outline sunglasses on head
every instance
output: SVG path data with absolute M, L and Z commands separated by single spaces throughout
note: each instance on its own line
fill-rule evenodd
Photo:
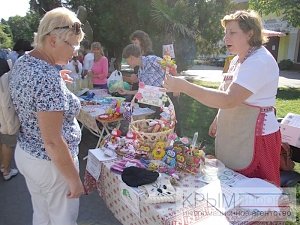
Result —
M 75 35 L 79 35 L 81 31 L 81 24 L 77 22 L 73 23 L 75 24 L 69 26 L 57 27 L 52 30 L 63 29 L 71 29 L 74 33 Z

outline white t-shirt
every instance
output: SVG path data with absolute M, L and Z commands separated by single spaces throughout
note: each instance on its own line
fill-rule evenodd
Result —
M 78 60 L 77 59 L 78 67 L 78 74 L 76 71 L 75 66 L 75 62 L 76 61 L 72 60 L 70 61 L 69 62 L 69 63 L 63 66 L 63 69 L 66 69 L 72 71 L 70 75 L 74 80 L 75 78 L 75 80 L 80 78 L 82 73 L 82 65 L 80 61 Z
M 271 106 L 275 106 L 276 100 L 276 96 L 278 87 L 279 75 L 279 70 L 277 62 L 271 54 L 265 47 L 262 47 L 257 50 L 245 60 L 242 64 L 238 63 L 233 73 L 233 82 L 247 89 L 253 93 L 245 102 L 250 105 L 258 106 L 263 107 Z M 263 136 L 264 135 L 276 132 L 280 128 L 276 118 L 274 112 L 267 112 L 264 124 Z M 236 61 L 236 59 L 233 59 L 232 62 Z
M 92 65 L 93 67 L 94 57 L 94 53 L 87 53 L 84 58 L 83 65 L 83 69 L 89 71 L 91 71 Z

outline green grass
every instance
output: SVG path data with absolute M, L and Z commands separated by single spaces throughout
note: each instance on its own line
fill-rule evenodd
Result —
M 214 139 L 208 135 L 208 129 L 215 116 L 217 112 L 217 109 L 210 108 L 202 104 L 190 97 L 186 95 L 181 95 L 180 100 L 180 108 L 179 117 L 182 133 L 182 135 L 192 138 L 194 133 L 198 131 L 198 139 L 200 142 L 204 142 L 205 146 L 206 146 L 207 152 L 213 154 L 214 150 Z M 196 81 L 195 84 L 200 84 L 207 87 L 217 88 L 219 83 L 206 82 L 202 82 Z
M 287 113 L 291 112 L 293 113 L 300 114 L 300 88 L 280 88 L 278 91 L 276 103 L 277 115 L 277 117 L 284 117 Z
M 180 108 L 179 112 L 176 112 L 180 119 L 182 130 L 182 135 L 192 138 L 194 133 L 198 131 L 199 135 L 198 141 L 205 141 L 209 149 L 213 149 L 213 139 L 208 136 L 208 129 L 217 112 L 217 109 L 210 108 L 202 104 L 197 101 L 186 95 L 181 95 L 180 100 Z M 276 102 L 276 110 L 278 118 L 283 118 L 286 114 L 290 112 L 300 114 L 300 88 L 279 88 L 277 95 Z M 213 82 L 206 82 L 195 80 L 191 80 L 193 83 L 212 88 L 217 88 L 219 85 L 219 83 Z
M 208 131 L 209 127 L 215 116 L 218 110 L 216 109 L 209 108 L 186 95 L 181 95 L 180 100 L 180 108 L 179 112 L 176 112 L 179 117 L 180 122 L 182 130 L 182 136 L 186 136 L 192 138 L 194 133 L 198 131 L 198 142 L 205 142 L 206 148 L 206 152 L 210 154 L 214 154 L 214 139 L 208 136 Z M 290 112 L 300 114 L 300 88 L 279 88 L 277 95 L 276 102 L 276 110 L 278 118 L 283 118 L 286 114 Z M 300 224 L 300 209 L 298 206 L 300 202 L 300 185 L 297 185 L 296 190 L 297 204 L 296 209 L 296 222 L 286 222 L 286 224 L 293 225 Z M 219 86 L 219 83 L 196 81 L 191 80 L 191 82 L 207 87 L 216 88 Z M 296 163 L 295 170 L 300 172 L 300 163 Z

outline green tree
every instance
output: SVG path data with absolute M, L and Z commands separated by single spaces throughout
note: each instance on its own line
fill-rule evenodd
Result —
M 156 38 L 161 39 L 156 42 L 163 44 L 172 44 L 174 45 L 177 68 L 179 72 L 186 69 L 195 57 L 196 51 L 195 43 L 196 35 L 196 24 L 193 15 L 194 8 L 192 4 L 185 0 L 174 1 L 166 0 L 152 0 L 152 5 L 153 9 L 151 14 L 153 22 L 156 26 L 158 30 L 160 35 Z
M 65 5 L 61 2 L 65 2 L 66 1 L 56 0 L 30 0 L 29 2 L 31 10 L 37 13 L 41 16 L 43 15 L 47 12 L 57 7 L 63 6 Z
M 151 1 L 129 0 L 124 1 L 118 0 L 109 0 L 111 1 L 103 0 L 67 0 L 69 6 L 76 11 L 79 5 L 84 6 L 88 12 L 88 20 L 93 29 L 94 37 L 94 41 L 100 41 L 105 48 L 106 54 L 110 57 L 117 57 L 120 61 L 122 50 L 129 42 L 129 36 L 135 29 L 141 29 L 149 33 L 152 38 L 152 28 L 150 12 L 151 6 Z
M 152 0 L 154 10 L 152 14 L 154 22 L 161 28 L 167 40 L 175 43 L 176 60 L 179 65 L 179 70 L 185 70 L 194 57 L 195 53 L 198 52 L 201 54 L 208 54 L 219 53 L 220 47 L 217 43 L 222 39 L 223 33 L 222 28 L 220 24 L 220 20 L 225 14 L 229 12 L 232 7 L 230 0 L 212 0 L 208 1 L 198 0 L 181 0 L 177 1 L 167 0 Z M 196 46 L 198 47 L 198 51 L 196 51 Z
M 283 0 L 285 1 L 279 0 L 250 0 L 249 2 L 249 6 L 250 8 L 258 11 L 259 13 L 267 15 L 271 13 L 275 13 L 278 15 L 283 15 L 283 19 L 289 22 L 292 26 L 296 27 L 300 27 L 300 5 L 299 0 Z
M 7 22 L 12 32 L 13 36 L 13 41 L 15 42 L 19 39 L 24 39 L 32 42 L 34 37 L 34 32 L 36 32 L 38 27 L 39 21 L 40 18 L 38 14 L 31 11 L 30 11 L 23 17 L 18 16 L 10 17 Z
M 220 23 L 220 20 L 234 8 L 230 0 L 226 0 L 220 1 L 221 0 L 201 1 L 198 0 L 194 2 L 196 8 L 196 12 L 195 16 L 197 19 L 197 28 L 198 32 L 197 39 L 197 45 L 199 54 L 210 55 L 219 54 L 221 49 L 219 43 L 222 39 L 224 34 L 223 29 Z
M 179 71 L 186 69 L 195 57 L 197 51 L 201 54 L 217 54 L 220 48 L 217 43 L 222 39 L 223 33 L 220 23 L 220 19 L 229 12 L 231 0 L 155 0 L 148 1 L 134 0 L 128 0 L 124 1 L 120 0 L 66 0 L 62 1 L 56 0 L 39 0 L 37 5 L 35 0 L 31 0 L 31 9 L 41 12 L 41 7 L 46 6 L 48 10 L 62 4 L 76 12 L 79 5 L 84 6 L 88 12 L 88 21 L 93 29 L 94 37 L 94 41 L 100 41 L 105 48 L 106 54 L 110 57 L 116 57 L 120 60 L 123 47 L 130 43 L 129 36 L 132 32 L 138 29 L 143 30 L 149 34 L 153 42 L 154 51 L 157 55 L 161 55 L 163 44 L 173 43 L 175 48 L 176 59 Z
M 12 37 L 10 29 L 8 25 L 2 24 L 2 21 L 0 24 L 0 49 L 3 48 L 12 48 Z

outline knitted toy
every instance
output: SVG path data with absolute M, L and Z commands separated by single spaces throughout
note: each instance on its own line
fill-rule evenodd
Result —
M 165 164 L 167 164 L 168 167 L 172 169 L 176 167 L 176 153 L 173 148 L 170 148 L 170 146 L 167 150 L 165 155 L 162 160 Z
M 162 141 L 158 141 L 155 145 L 154 150 L 153 148 L 152 155 L 153 159 L 158 160 L 162 160 L 162 159 L 165 155 L 165 149 L 166 143 Z
M 156 182 L 138 187 L 144 191 L 145 191 L 146 196 L 145 203 L 150 203 L 158 204 L 156 203 L 175 202 L 176 200 L 176 193 L 174 188 L 171 184 L 169 180 L 170 179 L 166 179 L 159 178 Z

